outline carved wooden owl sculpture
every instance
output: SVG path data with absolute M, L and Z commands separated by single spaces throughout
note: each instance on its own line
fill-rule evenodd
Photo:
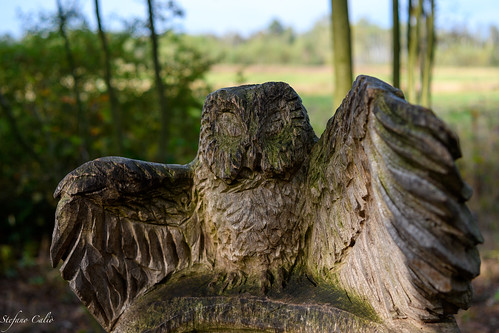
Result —
M 451 315 L 471 301 L 471 279 L 478 275 L 480 262 L 476 246 L 482 239 L 465 203 L 472 193 L 460 176 L 454 162 L 460 155 L 457 138 L 430 110 L 406 103 L 400 91 L 374 78 L 360 76 L 319 139 L 315 136 L 299 96 L 286 83 L 270 83 L 222 89 L 208 95 L 203 109 L 198 156 L 189 165 L 166 165 L 114 157 L 103 158 L 88 162 L 67 175 L 57 188 L 55 196 L 59 198 L 51 254 L 54 267 L 63 259 L 62 274 L 82 301 L 107 330 L 124 331 L 131 330 L 184 331 L 254 329 L 299 332 L 352 331 L 412 331 L 453 330 L 456 326 Z

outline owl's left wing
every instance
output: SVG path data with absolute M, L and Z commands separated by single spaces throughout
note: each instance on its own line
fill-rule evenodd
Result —
M 309 269 L 319 276 L 328 276 L 338 281 L 343 288 L 371 301 L 379 313 L 386 318 L 401 318 L 408 317 L 421 321 L 437 321 L 460 308 L 467 308 L 471 298 L 471 279 L 478 275 L 480 262 L 476 246 L 483 239 L 465 203 L 471 195 L 471 189 L 463 182 L 454 161 L 461 156 L 457 137 L 430 110 L 407 103 L 400 91 L 374 78 L 361 76 L 356 79 L 352 89 L 328 124 L 325 132 L 312 152 L 308 179 L 311 191 L 312 208 L 308 214 L 313 222 L 308 255 Z
M 201 235 L 194 211 L 196 201 L 194 197 L 192 171 L 188 165 L 167 165 L 115 157 L 109 157 L 87 162 L 66 176 L 56 190 L 55 197 L 60 199 L 57 208 L 51 250 L 52 266 L 57 266 L 60 260 L 65 261 L 61 267 L 62 277 L 69 281 L 69 285 L 105 329 L 110 330 L 121 314 L 136 298 L 170 274 L 195 262 Z

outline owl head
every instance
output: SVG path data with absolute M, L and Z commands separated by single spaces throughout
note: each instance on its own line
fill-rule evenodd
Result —
M 243 178 L 250 174 L 261 173 L 268 177 L 286 178 L 293 174 L 302 164 L 317 139 L 309 121 L 308 116 L 299 96 L 288 84 L 280 82 L 269 82 L 264 84 L 250 85 L 221 89 L 207 96 L 203 109 L 201 125 L 199 150 L 198 155 L 200 163 L 208 168 L 213 174 L 229 183 L 239 178 Z

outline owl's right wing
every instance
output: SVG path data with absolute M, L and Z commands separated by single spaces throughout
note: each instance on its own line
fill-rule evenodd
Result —
M 51 260 L 54 267 L 63 259 L 61 272 L 64 279 L 68 280 L 73 290 L 90 311 L 107 330 L 111 330 L 114 324 L 126 307 L 138 296 L 173 272 L 191 264 L 199 250 L 200 237 L 199 226 L 194 213 L 196 203 L 194 198 L 192 172 L 190 166 L 157 164 L 116 157 L 109 157 L 88 162 L 67 175 L 58 186 L 54 196 L 59 199 L 56 214 L 56 220 L 51 249 Z
M 355 82 L 352 89 L 328 124 L 325 132 L 312 152 L 309 175 L 312 202 L 310 216 L 314 223 L 310 237 L 309 257 L 310 269 L 320 276 L 328 275 L 337 280 L 344 289 L 349 290 L 371 302 L 381 315 L 397 319 L 407 317 L 424 321 L 437 321 L 460 308 L 467 308 L 471 298 L 471 279 L 479 273 L 480 261 L 476 245 L 483 240 L 475 222 L 465 204 L 472 192 L 463 181 L 455 165 L 455 159 L 461 156 L 457 138 L 430 110 L 407 103 L 400 91 L 379 80 L 361 75 Z

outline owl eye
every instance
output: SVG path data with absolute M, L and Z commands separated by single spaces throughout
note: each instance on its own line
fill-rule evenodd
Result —
M 273 117 L 267 120 L 269 121 L 265 124 L 264 130 L 264 134 L 271 136 L 277 135 L 278 134 L 283 130 L 285 126 L 285 120 L 279 117 Z
M 228 112 L 224 112 L 218 117 L 217 132 L 222 135 L 232 137 L 240 137 L 243 133 L 243 126 L 240 122 L 238 118 L 232 113 Z

